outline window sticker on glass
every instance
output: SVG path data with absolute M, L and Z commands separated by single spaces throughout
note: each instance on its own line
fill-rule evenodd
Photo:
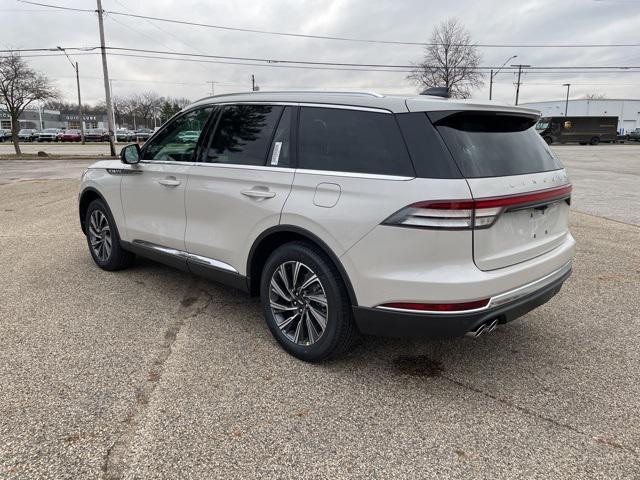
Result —
M 271 165 L 277 166 L 278 164 L 280 154 L 282 146 L 282 142 L 275 142 L 275 143 L 271 159 Z

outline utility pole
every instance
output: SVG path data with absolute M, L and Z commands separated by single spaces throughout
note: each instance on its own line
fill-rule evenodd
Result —
M 101 53 L 103 70 L 105 94 L 106 98 L 107 116 L 109 134 L 110 152 L 111 156 L 116 156 L 116 152 L 114 143 L 115 129 L 113 118 L 113 109 L 110 91 L 110 87 L 108 75 L 108 70 L 106 53 L 103 20 L 103 12 L 101 0 L 97 0 L 97 8 L 99 28 L 101 48 Z
M 517 107 L 519 100 L 519 93 L 521 82 L 521 77 L 522 69 L 531 67 L 531 65 L 527 65 L 519 64 L 517 65 L 511 65 L 511 67 L 517 67 L 518 69 L 518 76 L 516 92 L 515 104 Z
M 78 102 L 78 110 L 80 126 L 81 134 L 81 141 L 84 146 L 85 142 L 84 124 L 82 104 L 81 101 L 81 95 L 79 77 L 79 69 L 78 62 L 73 61 L 62 47 L 58 46 L 57 49 L 63 52 L 71 64 L 74 69 L 76 73 L 77 88 Z
M 214 88 L 214 84 L 219 82 L 215 81 L 208 81 L 205 83 L 209 83 L 211 86 L 211 96 L 213 96 L 215 95 Z
M 495 72 L 495 75 L 493 69 L 491 69 L 490 76 L 490 83 L 489 100 L 492 100 L 492 90 L 493 80 L 496 75 L 500 72 L 509 61 L 515 58 L 517 58 L 517 55 L 513 55 L 505 61 L 501 67 Z
M 492 88 L 494 75 L 494 71 L 492 68 L 490 71 L 490 85 L 489 96 L 489 100 L 492 100 Z
M 567 87 L 567 92 L 565 106 L 565 118 L 568 114 L 568 109 L 569 93 L 571 84 L 569 83 L 567 83 L 562 85 Z

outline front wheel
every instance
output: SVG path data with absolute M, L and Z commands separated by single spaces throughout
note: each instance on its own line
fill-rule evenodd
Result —
M 268 259 L 262 272 L 260 293 L 263 313 L 270 331 L 283 348 L 292 355 L 307 362 L 319 362 L 344 352 L 351 346 L 356 334 L 356 327 L 352 316 L 351 307 L 345 286 L 337 269 L 328 257 L 313 245 L 305 242 L 291 242 L 276 249 Z
M 85 230 L 89 249 L 94 262 L 101 268 L 108 271 L 113 271 L 123 269 L 129 267 L 133 262 L 134 258 L 133 254 L 121 248 L 119 233 L 110 212 L 102 200 L 97 199 L 91 202 L 87 210 L 85 218 Z
M 589 143 L 591 144 L 589 145 L 597 145 L 601 142 L 600 141 L 599 137 L 592 137 Z

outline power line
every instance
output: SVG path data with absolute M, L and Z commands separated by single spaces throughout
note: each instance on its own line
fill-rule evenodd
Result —
M 170 55 L 180 57 L 192 57 L 223 60 L 235 60 L 249 62 L 262 62 L 274 66 L 281 64 L 345 67 L 357 67 L 381 69 L 381 71 L 394 71 L 385 69 L 403 69 L 407 71 L 413 71 L 415 65 L 350 63 L 277 59 L 250 57 L 241 57 L 172 51 L 168 50 L 156 50 L 121 47 L 114 47 L 106 46 L 106 50 L 154 54 L 155 55 Z M 624 71 L 636 69 L 640 69 L 640 66 L 615 66 L 597 65 L 595 66 L 531 66 L 523 68 L 523 72 L 534 73 L 538 71 L 553 70 L 616 70 Z M 0 50 L 0 53 L 43 52 L 58 51 L 57 47 L 52 48 L 10 49 Z M 65 50 L 76 50 L 84 52 L 96 50 L 101 47 L 64 47 Z M 467 70 L 484 71 L 497 68 L 493 66 L 481 66 Z M 517 71 L 517 67 L 504 67 L 505 70 Z M 437 66 L 430 66 L 437 69 Z
M 197 22 L 142 15 L 117 11 L 105 11 L 106 14 L 124 16 L 169 23 L 238 32 L 313 39 L 366 43 L 413 46 L 438 46 L 442 43 L 371 39 L 335 36 L 317 35 L 254 29 L 235 27 Z M 618 47 L 639 47 L 640 43 L 604 44 L 505 44 L 473 43 L 471 44 L 456 44 L 451 46 L 475 46 L 483 48 L 595 48 Z M 65 10 L 89 12 L 95 13 L 95 10 L 73 8 L 47 4 L 25 0 L 17 0 L 22 3 Z

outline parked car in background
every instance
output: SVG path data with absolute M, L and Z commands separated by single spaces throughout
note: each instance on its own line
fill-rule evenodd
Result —
M 640 128 L 637 128 L 633 130 L 628 132 L 627 134 L 628 140 L 632 140 L 637 142 L 640 141 Z
M 135 131 L 135 134 L 137 141 L 145 141 L 150 138 L 150 137 L 153 133 L 153 130 L 145 128 L 142 128 Z
M 128 129 L 124 128 L 121 128 L 116 130 L 116 139 L 117 141 L 126 142 L 130 142 L 134 140 L 134 132 Z
M 463 335 L 478 337 L 521 316 L 551 299 L 571 273 L 575 242 L 568 228 L 571 186 L 564 167 L 533 128 L 540 116 L 535 110 L 504 105 L 472 103 L 425 94 L 417 96 L 319 92 L 258 92 L 205 98 L 176 115 L 142 146 L 133 143 L 121 149 L 121 159 L 96 162 L 83 174 L 79 202 L 79 219 L 92 260 L 105 271 L 129 267 L 137 254 L 234 286 L 261 298 L 263 316 L 274 337 L 286 351 L 305 361 L 321 361 L 349 348 L 358 329 L 367 334 L 444 337 Z M 494 340 L 507 348 L 513 340 L 504 336 Z
M 81 140 L 81 131 L 76 129 L 69 129 L 64 131 L 60 137 L 60 141 L 65 142 L 80 142 Z
M 186 132 L 182 132 L 177 136 L 177 140 L 183 143 L 196 143 L 200 135 L 200 131 L 184 131 Z
M 105 141 L 109 141 L 109 135 L 107 130 L 102 128 L 95 128 L 86 130 L 85 135 L 85 141 L 94 141 L 98 142 Z
M 55 128 L 48 128 L 41 131 L 38 137 L 37 142 L 55 142 L 59 141 L 61 129 Z
M 21 129 L 18 134 L 18 137 L 19 141 L 33 142 L 33 141 L 37 140 L 38 136 L 38 130 L 34 129 Z
M 9 131 L 2 129 L 0 129 L 0 142 L 8 141 L 11 139 L 11 135 Z

